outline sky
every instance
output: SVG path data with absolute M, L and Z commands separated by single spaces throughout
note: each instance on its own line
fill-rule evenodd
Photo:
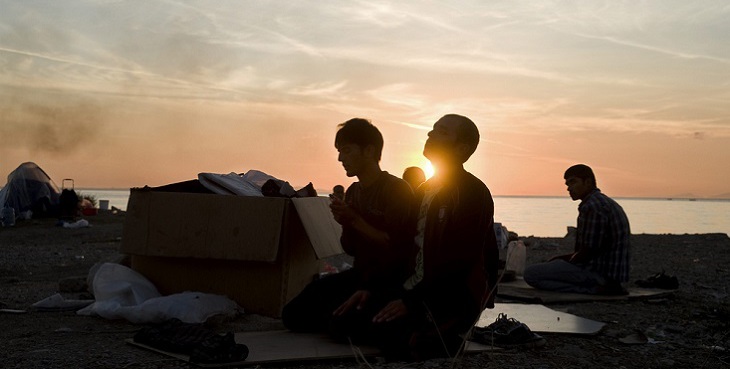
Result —
M 582 162 L 593 167 L 602 192 L 619 197 L 730 197 L 730 2 L 720 1 L 432 1 L 22 1 L 0 0 L 0 182 L 23 162 L 34 161 L 58 184 L 70 177 L 77 188 L 124 188 L 160 185 L 197 178 L 198 173 L 242 173 L 254 168 L 289 182 L 297 189 L 311 182 L 322 192 L 354 180 L 345 176 L 333 144 L 337 125 L 353 117 L 369 118 L 382 132 L 386 141 L 380 167 L 399 177 L 407 166 L 429 166 L 421 151 L 429 130 L 439 117 L 452 112 L 470 117 L 482 132 L 480 146 L 464 167 L 485 182 L 494 195 L 566 196 L 562 172 L 571 165 Z

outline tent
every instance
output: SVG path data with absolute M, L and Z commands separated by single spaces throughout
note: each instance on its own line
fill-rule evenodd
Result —
M 30 211 L 33 217 L 39 217 L 56 215 L 58 212 L 59 201 L 61 192 L 58 187 L 46 173 L 46 172 L 33 162 L 25 162 L 8 175 L 7 183 L 0 191 L 0 208 L 5 207 L 11 207 L 15 209 L 16 216 L 20 216 Z

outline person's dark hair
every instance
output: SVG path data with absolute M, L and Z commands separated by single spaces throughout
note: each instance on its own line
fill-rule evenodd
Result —
M 353 118 L 343 123 L 339 124 L 335 139 L 335 148 L 347 144 L 355 144 L 364 150 L 366 147 L 371 145 L 375 147 L 377 153 L 376 160 L 380 161 L 384 143 L 382 134 L 379 131 L 370 121 L 360 118 Z
M 419 167 L 415 166 L 413 166 L 405 168 L 403 173 L 402 178 L 405 179 L 412 176 L 423 177 L 425 178 L 425 174 L 423 170 Z
M 480 135 L 477 127 L 472 120 L 464 116 L 456 114 L 448 114 L 443 117 L 460 122 L 457 129 L 457 142 L 466 144 L 470 149 L 462 159 L 462 162 L 466 162 L 475 151 L 479 143 Z
M 565 171 L 564 175 L 564 179 L 567 179 L 571 177 L 576 177 L 584 180 L 588 179 L 592 180 L 592 181 L 595 186 L 596 182 L 595 176 L 592 170 L 589 166 L 582 164 L 578 164 L 572 166 Z
M 423 170 L 419 167 L 415 166 L 410 166 L 412 167 L 407 167 L 404 171 L 401 178 L 410 184 L 414 190 L 422 183 L 426 180 L 425 174 Z

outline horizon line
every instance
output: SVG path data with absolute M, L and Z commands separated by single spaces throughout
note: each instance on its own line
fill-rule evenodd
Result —
M 730 194 L 720 194 L 722 195 L 708 196 L 688 196 L 684 195 L 676 196 L 610 196 L 616 199 L 636 199 L 659 200 L 665 200 L 669 201 L 673 200 L 700 201 L 714 201 L 718 200 L 723 201 L 730 201 Z M 493 194 L 492 197 L 509 198 L 569 198 L 569 196 L 557 195 L 530 195 L 508 194 Z M 78 188 L 78 190 L 93 190 L 120 191 L 127 191 L 133 188 L 143 188 L 141 187 L 88 187 L 86 188 Z M 316 189 L 319 196 L 331 194 L 331 190 Z

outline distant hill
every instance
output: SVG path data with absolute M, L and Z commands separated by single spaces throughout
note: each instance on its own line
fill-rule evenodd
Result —
M 676 194 L 669 197 L 669 198 L 680 199 L 687 199 L 696 198 L 696 195 L 695 195 L 691 193 L 679 193 L 681 194 Z
M 679 199 L 730 199 L 730 192 L 726 193 L 705 197 L 703 196 L 699 196 L 699 197 L 692 193 L 682 193 L 671 196 L 668 198 Z

